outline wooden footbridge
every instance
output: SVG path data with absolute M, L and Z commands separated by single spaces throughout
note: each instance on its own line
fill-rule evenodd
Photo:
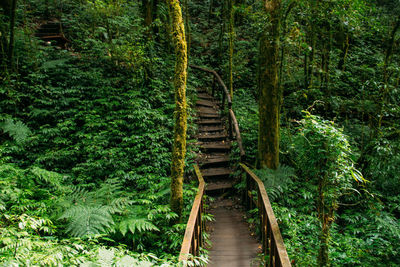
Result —
M 205 245 L 203 235 L 206 230 L 210 233 L 211 248 L 206 247 L 209 251 L 209 266 L 222 267 L 226 266 L 233 267 L 258 266 L 281 266 L 286 267 L 291 266 L 280 231 L 263 183 L 245 164 L 245 151 L 243 147 L 238 124 L 232 106 L 232 101 L 227 88 L 220 77 L 215 71 L 195 66 L 190 66 L 192 69 L 207 73 L 212 76 L 211 92 L 204 89 L 198 89 L 198 100 L 196 104 L 198 115 L 199 132 L 197 138 L 202 152 L 194 167 L 197 178 L 199 182 L 198 192 L 193 203 L 180 253 L 179 260 L 184 263 L 190 259 L 190 255 L 199 256 L 200 248 Z M 241 205 L 237 205 L 231 199 L 225 199 L 221 196 L 211 204 L 207 212 L 214 215 L 214 221 L 206 226 L 202 216 L 204 211 L 203 198 L 206 193 L 217 192 L 223 192 L 233 187 L 242 178 L 246 185 L 239 194 L 242 201 Z M 245 219 L 245 209 L 250 210 L 258 209 L 259 228 L 260 235 L 257 240 L 251 233 Z M 241 172 L 240 176 L 233 180 L 231 175 L 233 162 L 230 161 L 231 142 L 237 142 L 240 152 L 240 162 L 236 163 L 237 167 Z

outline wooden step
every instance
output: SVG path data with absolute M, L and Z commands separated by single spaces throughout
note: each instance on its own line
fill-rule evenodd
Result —
M 209 132 L 216 132 L 223 131 L 225 128 L 222 126 L 201 126 L 203 127 L 199 127 L 199 131 L 200 133 Z
M 214 99 L 213 97 L 208 94 L 204 93 L 199 94 L 197 95 L 198 99 L 208 100 L 213 101 Z
M 220 118 L 220 115 L 217 113 L 198 113 L 198 117 L 202 118 L 203 119 L 213 119 Z
M 206 100 L 197 100 L 196 105 L 199 106 L 212 107 L 217 106 L 214 103 L 214 102 Z
M 231 145 L 229 143 L 221 142 L 219 143 L 204 143 L 200 145 L 200 146 L 202 150 L 211 151 L 229 151 L 231 149 Z
M 222 121 L 220 120 L 200 120 L 196 123 L 199 125 L 215 125 L 222 124 Z
M 210 191 L 219 190 L 229 189 L 233 187 L 233 185 L 234 185 L 232 181 L 219 181 L 217 182 L 210 182 L 206 184 L 206 191 Z M 232 266 L 234 266 L 233 264 Z
M 198 106 L 197 111 L 200 115 L 201 113 L 206 114 L 215 114 L 219 115 L 219 114 L 218 110 L 213 108 L 207 107 L 199 107 Z
M 207 157 L 200 161 L 202 162 L 200 163 L 202 167 L 208 165 L 218 164 L 225 163 L 229 163 L 230 159 L 228 155 L 224 155 L 220 156 L 215 156 Z
M 198 140 L 211 140 L 213 141 L 226 140 L 228 136 L 226 135 L 228 134 L 222 134 L 218 133 L 210 134 L 207 132 L 200 134 L 197 137 Z
M 210 178 L 215 177 L 228 176 L 231 174 L 231 170 L 227 168 L 219 167 L 221 168 L 210 168 L 201 170 L 201 172 L 204 178 Z

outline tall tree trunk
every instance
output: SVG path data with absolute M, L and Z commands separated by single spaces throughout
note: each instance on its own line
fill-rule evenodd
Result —
M 224 45 L 224 36 L 226 32 L 226 16 L 227 18 L 226 12 L 227 14 L 226 5 L 227 7 L 226 2 L 228 0 L 225 0 L 221 1 L 221 9 L 220 30 L 218 44 L 218 64 L 219 66 L 222 61 L 223 63 Z
M 329 250 L 330 234 L 330 230 L 332 223 L 334 219 L 334 208 L 330 207 L 325 204 L 325 191 L 327 186 L 328 180 L 326 176 L 319 180 L 318 187 L 317 211 L 318 215 L 321 225 L 321 232 L 319 237 L 320 245 L 317 261 L 319 267 L 325 267 L 330 266 Z
M 317 33 L 318 29 L 316 23 L 317 20 L 319 3 L 322 0 L 315 0 L 317 1 L 312 1 L 311 6 L 311 15 L 309 19 L 308 20 L 309 26 L 308 24 L 307 40 L 309 44 L 309 46 L 311 50 L 306 52 L 306 55 L 308 55 L 308 57 L 307 61 L 308 65 L 306 66 L 307 72 L 307 79 L 305 84 L 305 88 L 309 88 L 313 85 L 314 77 L 314 66 L 316 55 Z
M 174 80 L 175 94 L 175 100 L 176 104 L 174 114 L 175 118 L 174 133 L 174 141 L 172 154 L 171 175 L 171 197 L 170 202 L 171 210 L 177 213 L 180 219 L 182 213 L 183 201 L 183 179 L 186 149 L 187 112 L 186 107 L 187 106 L 186 99 L 187 64 L 187 46 L 185 36 L 185 32 L 181 8 L 178 0 L 167 0 L 172 24 L 172 40 L 174 44 L 176 59 Z
M 17 0 L 13 0 L 12 3 L 11 11 L 10 16 L 10 32 L 9 39 L 8 58 L 8 63 L 10 71 L 14 70 L 13 69 L 13 63 L 14 45 L 15 27 L 15 17 Z
M 342 49 L 339 62 L 338 63 L 337 69 L 344 71 L 345 69 L 345 65 L 348 53 L 349 48 L 350 46 L 349 37 L 349 33 L 347 33 L 343 43 L 342 45 Z
M 229 86 L 229 90 L 231 98 L 232 100 L 233 98 L 233 62 L 234 42 L 234 0 L 228 0 L 229 23 L 229 57 L 228 68 Z
M 150 27 L 150 26 L 152 23 L 152 1 L 150 0 L 142 0 L 142 6 L 144 18 L 144 22 L 146 27 Z
M 258 148 L 257 167 L 262 168 L 267 167 L 271 169 L 277 169 L 279 165 L 279 151 L 280 129 L 280 109 L 279 104 L 281 96 L 278 83 L 279 61 L 280 18 L 281 0 L 265 0 L 264 2 L 266 11 L 269 15 L 269 25 L 265 30 L 260 40 L 259 71 L 259 121 Z
M 381 101 L 379 109 L 379 116 L 377 129 L 377 133 L 379 133 L 382 124 L 383 116 L 384 111 L 390 91 L 390 87 L 389 82 L 390 78 L 390 74 L 388 70 L 388 67 L 391 62 L 391 58 L 392 56 L 396 33 L 400 27 L 400 15 L 397 19 L 391 32 L 389 38 L 386 43 L 386 47 L 384 63 L 383 68 L 383 87 L 381 91 Z

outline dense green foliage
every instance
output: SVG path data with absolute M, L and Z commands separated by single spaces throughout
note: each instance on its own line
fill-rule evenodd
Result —
M 335 195 L 339 196 L 332 226 L 329 252 L 332 266 L 398 266 L 400 235 L 398 184 L 400 171 L 398 162 L 399 96 L 399 31 L 395 31 L 393 49 L 385 66 L 388 44 L 398 21 L 398 1 L 283 1 L 284 9 L 281 37 L 281 85 L 284 95 L 281 122 L 281 163 L 284 169 L 293 168 L 297 176 L 292 176 L 291 172 L 263 170 L 256 172 L 264 181 L 269 194 L 274 201 L 274 210 L 278 218 L 290 258 L 296 266 L 316 266 L 317 262 L 321 225 L 318 219 L 318 187 L 315 180 L 327 171 L 326 160 L 332 159 L 321 154 L 326 141 L 350 150 L 347 156 L 347 164 L 330 170 L 339 178 L 345 169 L 355 167 L 362 172 L 350 172 L 346 183 L 331 187 Z M 244 15 L 245 22 L 237 25 L 236 58 L 234 73 L 236 100 L 234 106 L 240 124 L 248 161 L 254 164 L 257 139 L 257 93 L 254 81 L 256 77 L 256 42 L 262 21 L 261 7 L 255 4 L 238 6 L 237 12 Z M 306 125 L 299 127 L 298 122 L 303 118 L 302 109 L 333 121 L 337 132 L 343 131 L 345 136 L 339 140 L 324 125 L 331 125 L 316 118 L 318 123 L 311 128 Z M 315 52 L 311 73 L 305 74 L 305 58 Z M 329 65 L 327 69 L 322 64 L 329 55 Z M 310 131 L 308 136 L 300 128 Z M 319 2 L 318 8 L 310 4 Z M 390 75 L 385 81 L 385 71 Z M 378 124 L 381 115 L 382 125 Z M 312 34 L 316 40 L 313 44 Z M 311 131 L 313 127 L 317 132 Z
M 171 157 L 174 98 L 171 81 L 174 57 L 163 52 L 163 45 L 147 39 L 137 3 L 97 1 L 83 4 L 73 1 L 63 1 L 62 8 L 56 2 L 26 1 L 17 9 L 16 55 L 18 63 L 18 71 L 2 71 L 0 113 L 1 144 L 0 153 L 0 201 L 1 215 L 0 262 L 5 266 L 34 264 L 55 265 L 62 264 L 66 266 L 92 262 L 100 266 L 115 264 L 119 266 L 170 265 L 177 261 L 176 254 L 182 240 L 185 224 L 171 224 L 178 216 L 169 209 L 169 172 Z M 71 41 L 69 51 L 43 45 L 32 33 L 42 20 L 60 18 L 65 28 L 65 34 Z M 194 188 L 188 185 L 185 189 L 185 217 L 195 193 Z
M 0 4 L 0 266 L 42 265 L 125 266 L 160 266 L 177 265 L 177 254 L 182 240 L 185 224 L 174 224 L 177 215 L 169 209 L 169 194 L 174 101 L 173 82 L 174 59 L 167 6 L 160 0 L 149 14 L 141 1 L 109 0 L 71 0 L 53 1 L 25 0 L 17 4 L 13 65 L 8 62 L 10 16 Z M 400 28 L 400 3 L 396 0 L 346 0 L 330 1 L 282 0 L 279 71 L 279 84 L 283 94 L 281 113 L 280 169 L 256 171 L 265 184 L 276 214 L 289 256 L 295 266 L 317 266 L 321 228 L 319 182 L 325 179 L 326 209 L 330 212 L 329 257 L 331 266 L 399 266 L 400 242 L 400 124 Z M 216 69 L 228 85 L 229 78 L 229 46 L 233 35 L 233 108 L 238 118 L 248 163 L 254 164 L 257 150 L 258 120 L 258 41 L 267 24 L 261 1 L 235 1 L 234 19 L 228 13 L 228 1 L 194 1 L 188 1 L 189 13 L 186 30 L 190 29 L 190 62 Z M 67 49 L 48 44 L 33 35 L 46 21 L 61 21 Z M 189 70 L 188 85 L 189 118 L 188 135 L 194 137 L 195 129 L 191 105 L 194 99 L 194 87 L 209 87 L 209 77 L 202 77 Z M 184 219 L 188 212 L 196 190 L 188 183 L 184 187 Z M 229 34 L 228 19 L 234 21 L 234 35 Z M 189 142 L 187 163 L 195 156 Z M 232 158 L 239 159 L 236 146 Z

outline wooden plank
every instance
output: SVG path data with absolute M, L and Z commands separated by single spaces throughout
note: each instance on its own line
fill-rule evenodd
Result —
M 199 134 L 197 137 L 196 135 L 197 139 L 202 140 L 215 140 L 213 141 L 220 140 L 226 140 L 227 136 L 226 134 L 222 134 L 218 133 L 217 134 L 213 133 L 214 134 L 208 134 L 208 132 L 204 132 L 206 133 Z
M 201 149 L 206 150 L 229 150 L 231 149 L 231 145 L 229 143 L 221 142 L 219 143 L 204 143 L 200 145 Z
M 218 111 L 216 109 L 207 107 L 198 107 L 197 109 L 198 113 L 209 114 L 215 114 L 219 115 Z
M 199 128 L 199 132 L 212 132 L 223 131 L 225 128 L 221 126 L 204 126 Z
M 206 190 L 209 191 L 220 190 L 229 189 L 233 187 L 233 182 L 229 181 L 221 182 L 221 181 L 219 182 L 208 182 L 206 186 Z
M 222 124 L 222 121 L 217 119 L 218 120 L 201 120 L 197 121 L 197 124 L 201 125 L 214 124 Z
M 219 156 L 206 158 L 205 159 L 201 161 L 201 165 L 224 163 L 229 162 L 230 160 L 229 156 L 227 155 L 223 156 Z
M 220 115 L 217 113 L 198 113 L 198 117 L 199 117 L 203 119 L 207 119 L 220 118 Z
M 214 102 L 206 100 L 197 100 L 196 105 L 198 106 L 213 107 L 217 105 Z
M 202 173 L 203 177 L 208 177 L 225 176 L 230 175 L 232 171 L 230 169 L 221 167 L 219 168 L 211 168 L 202 170 Z
M 204 93 L 199 93 L 197 96 L 197 98 L 202 99 L 210 100 L 214 100 L 214 99 L 211 95 Z

